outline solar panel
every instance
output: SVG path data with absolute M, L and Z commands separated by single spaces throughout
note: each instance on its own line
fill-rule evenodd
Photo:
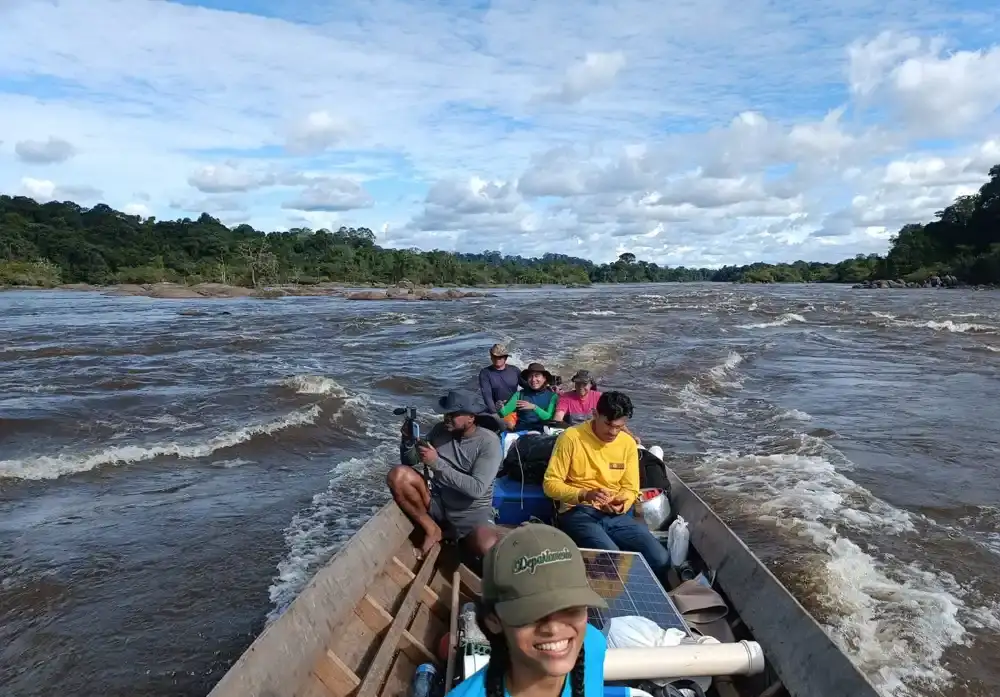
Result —
M 589 608 L 588 621 L 603 631 L 612 618 L 626 616 L 642 616 L 655 622 L 663 629 L 676 628 L 690 635 L 690 631 L 673 602 L 641 554 L 631 552 L 588 549 L 582 549 L 588 579 L 593 589 L 607 601 L 608 609 Z

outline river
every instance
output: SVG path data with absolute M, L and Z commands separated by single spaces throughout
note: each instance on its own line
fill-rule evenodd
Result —
M 665 285 L 497 291 L 496 297 L 452 302 L 361 302 L 327 297 L 260 300 L 159 300 L 57 291 L 0 293 L 0 693 L 7 697 L 204 695 L 270 619 L 278 615 L 319 567 L 388 498 L 382 482 L 396 452 L 394 407 L 412 404 L 430 413 L 434 397 L 453 386 L 472 386 L 492 342 L 507 342 L 520 366 L 537 359 L 564 376 L 581 367 L 598 373 L 602 387 L 628 390 L 636 405 L 635 428 L 646 444 L 664 447 L 669 464 L 706 499 L 812 612 L 886 696 L 961 697 L 1000 694 L 1000 428 L 1000 293 L 938 290 L 852 290 L 842 286 Z

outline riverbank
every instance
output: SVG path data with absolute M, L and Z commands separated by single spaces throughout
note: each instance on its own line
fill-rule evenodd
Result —
M 489 293 L 478 291 L 469 291 L 452 288 L 443 291 L 411 284 L 399 284 L 395 286 L 368 286 L 330 282 L 311 285 L 299 284 L 284 284 L 253 288 L 217 283 L 204 283 L 189 285 L 163 282 L 150 284 L 121 284 L 102 286 L 86 284 L 68 284 L 52 287 L 28 286 L 10 286 L 0 287 L 4 291 L 28 290 L 33 291 L 55 291 L 94 292 L 109 297 L 146 297 L 158 299 L 231 299 L 240 298 L 273 299 L 288 297 L 343 297 L 350 300 L 412 300 L 435 301 L 453 300 L 471 297 L 490 297 Z

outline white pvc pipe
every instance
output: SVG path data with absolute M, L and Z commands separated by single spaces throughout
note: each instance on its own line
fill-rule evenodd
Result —
M 649 680 L 704 676 L 750 675 L 762 672 L 765 666 L 763 653 L 758 642 L 741 641 L 734 643 L 685 644 L 674 646 L 639 648 L 608 648 L 604 664 L 604 677 L 605 681 L 630 680 Z

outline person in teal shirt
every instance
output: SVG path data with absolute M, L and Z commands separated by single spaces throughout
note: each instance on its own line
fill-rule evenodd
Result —
M 527 385 L 514 393 L 498 411 L 499 416 L 503 418 L 516 411 L 517 419 L 515 430 L 540 430 L 546 421 L 553 419 L 559 395 L 549 387 L 553 380 L 552 374 L 539 363 L 531 363 L 521 374 L 521 379 Z
M 491 548 L 484 559 L 481 598 L 477 614 L 478 624 L 490 642 L 490 660 L 487 666 L 470 676 L 448 693 L 448 697 L 600 697 L 604 691 L 603 670 L 607 644 L 604 635 L 587 621 L 587 607 L 608 608 L 606 603 L 589 585 L 581 552 L 566 533 L 545 524 L 527 523 L 510 532 Z

